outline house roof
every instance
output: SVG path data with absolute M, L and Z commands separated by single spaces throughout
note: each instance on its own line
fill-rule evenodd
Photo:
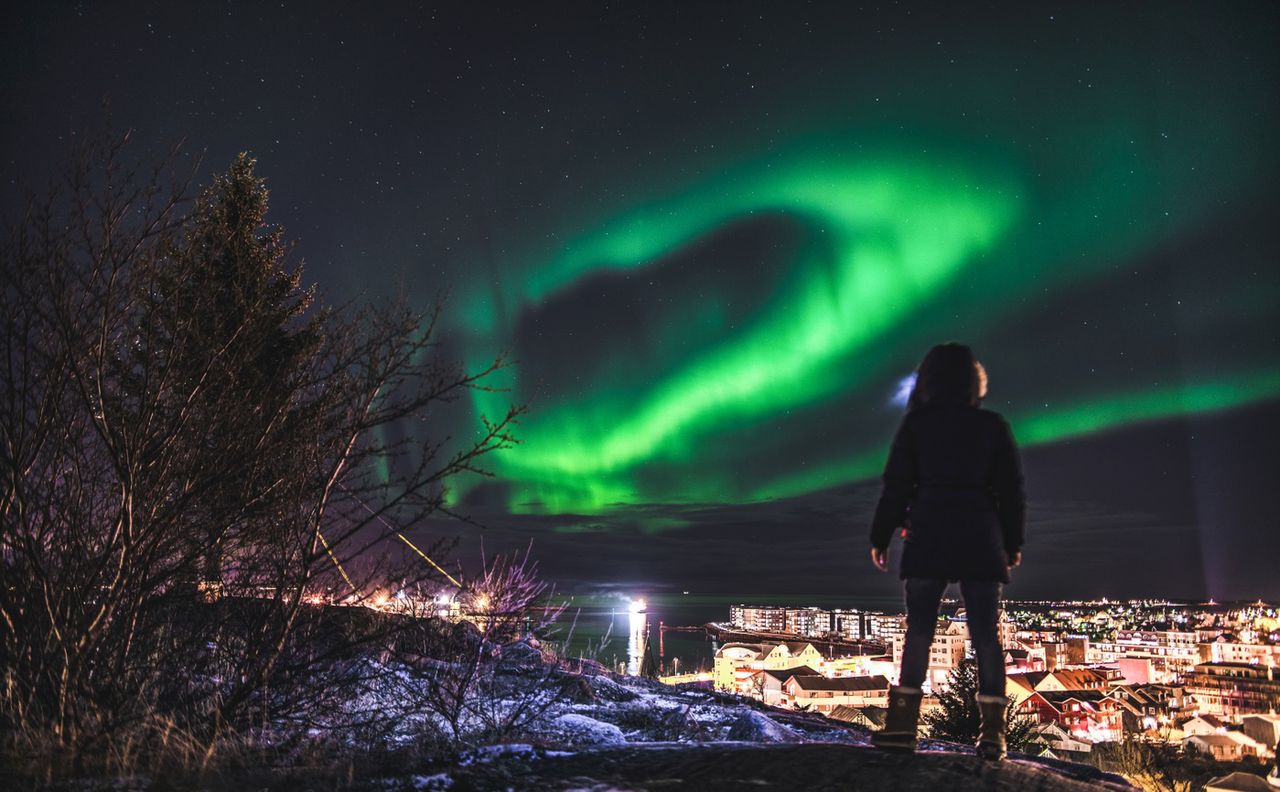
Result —
M 1275 788 L 1270 785 L 1266 780 L 1259 776 L 1244 772 L 1237 771 L 1221 777 L 1210 780 L 1206 785 L 1205 790 L 1219 790 L 1235 792 L 1275 792 Z
M 1187 741 L 1196 740 L 1200 741 L 1207 745 L 1232 746 L 1239 745 L 1239 741 L 1225 734 L 1211 733 L 1213 734 L 1206 734 L 1194 735 L 1186 738 Z
M 820 676 L 820 672 L 807 665 L 802 665 L 787 669 L 767 669 L 761 673 L 785 683 L 786 680 L 794 676 Z
M 1069 736 L 1068 732 L 1055 722 L 1051 722 L 1035 723 L 1033 729 L 1037 732 L 1043 734 L 1054 733 L 1061 738 L 1065 738 Z
M 1217 717 L 1210 714 L 1203 714 L 1190 717 L 1184 720 L 1180 723 L 1180 727 L 1185 727 L 1187 723 L 1195 720 L 1199 720 L 1207 724 L 1216 729 L 1221 728 L 1225 728 L 1226 724 Z
M 1153 689 L 1149 686 L 1121 685 L 1112 685 L 1111 690 L 1112 695 L 1128 707 L 1141 706 L 1156 706 L 1164 704 L 1164 700 L 1157 695 L 1159 691 Z
M 1044 678 L 1048 676 L 1048 672 L 1020 672 L 1008 674 L 1007 679 L 1011 680 L 1028 691 L 1034 691 L 1036 687 Z
M 1038 695 L 1056 708 L 1060 708 L 1060 705 L 1070 700 L 1075 700 L 1084 703 L 1095 704 L 1108 696 L 1105 692 L 1097 690 L 1065 690 L 1063 691 L 1036 691 Z
M 770 641 L 759 644 L 741 644 L 741 645 L 759 649 L 763 655 L 767 655 L 775 650 L 780 646 L 785 646 L 789 654 L 793 655 L 797 655 L 801 653 L 809 646 L 814 645 L 809 641 Z
M 868 676 L 864 676 L 829 678 L 820 676 L 796 676 L 792 678 L 795 685 L 805 691 L 839 691 L 848 692 L 878 690 L 888 690 L 890 681 L 882 675 Z
M 854 707 L 846 705 L 838 705 L 825 715 L 831 719 L 849 723 L 856 723 L 869 725 L 876 728 L 881 728 L 885 723 L 887 715 L 887 708 L 870 706 L 864 707 Z
M 1065 669 L 1051 672 L 1055 679 L 1066 689 L 1085 689 L 1099 686 L 1106 683 L 1106 673 L 1093 669 Z
M 1280 715 L 1268 714 L 1252 713 L 1242 716 L 1242 720 L 1257 719 L 1271 723 L 1280 725 Z

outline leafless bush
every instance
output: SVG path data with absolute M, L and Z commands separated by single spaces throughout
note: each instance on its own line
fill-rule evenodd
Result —
M 339 588 L 359 602 L 373 596 L 380 581 L 434 582 L 439 571 L 380 549 L 405 526 L 445 507 L 446 481 L 461 471 L 480 472 L 480 457 L 509 443 L 518 408 L 483 422 L 484 432 L 461 444 L 430 434 L 430 411 L 484 384 L 503 361 L 470 372 L 440 356 L 435 335 L 441 306 L 422 316 L 404 306 L 327 308 L 305 287 L 281 231 L 266 224 L 267 190 L 246 155 L 192 200 L 193 167 L 180 168 L 180 151 L 146 171 L 126 165 L 124 137 L 85 146 L 57 190 L 28 204 L 0 251 L 0 513 L 0 749 L 56 769 L 64 756 L 125 770 L 167 763 L 199 768 L 227 744 L 285 746 L 335 702 L 369 680 L 360 653 L 404 628 L 405 622 L 347 607 L 339 617 L 308 604 L 308 593 Z M 387 428 L 405 422 L 417 428 L 397 442 Z
M 564 698 L 563 673 L 555 663 L 545 662 L 537 635 L 546 633 L 561 615 L 565 606 L 553 602 L 553 590 L 539 575 L 527 548 L 524 553 L 482 558 L 480 573 L 465 584 L 462 596 L 464 614 L 477 630 L 462 651 L 424 651 L 432 657 L 421 666 L 424 707 L 446 725 L 451 739 L 460 746 L 502 739 L 529 726 Z

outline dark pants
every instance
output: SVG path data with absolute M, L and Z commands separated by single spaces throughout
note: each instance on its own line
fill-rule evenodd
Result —
M 1004 657 L 997 630 L 997 621 L 1001 590 L 1000 582 L 976 581 L 961 581 L 960 587 L 965 606 L 969 635 L 977 662 L 980 694 L 1006 696 Z M 947 581 L 921 578 L 907 578 L 905 585 L 907 624 L 899 684 L 904 687 L 919 688 L 925 679 L 929 664 L 930 648 L 933 642 L 941 599 L 948 585 Z

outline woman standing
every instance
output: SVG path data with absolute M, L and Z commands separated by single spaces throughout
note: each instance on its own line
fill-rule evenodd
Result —
M 894 532 L 901 528 L 905 537 L 899 575 L 905 582 L 907 625 L 898 686 L 891 689 L 886 729 L 875 734 L 872 742 L 885 749 L 914 751 L 921 700 L 941 599 L 949 583 L 958 581 L 966 609 L 969 634 L 978 664 L 981 725 L 978 749 L 982 757 L 997 761 L 1005 755 L 1005 668 L 997 628 L 1001 586 L 1009 582 L 1009 570 L 1019 565 L 1024 532 L 1025 500 L 1019 455 L 1009 426 L 998 413 L 979 408 L 987 386 L 986 373 L 967 346 L 950 342 L 931 348 L 918 368 L 906 415 L 893 441 L 883 477 L 883 487 L 871 530 L 871 559 L 882 572 L 888 570 L 888 548 Z

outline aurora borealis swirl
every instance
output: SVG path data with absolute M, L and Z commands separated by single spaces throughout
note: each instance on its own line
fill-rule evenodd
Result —
M 778 590 L 842 591 L 858 584 L 869 505 L 901 409 L 895 395 L 929 345 L 952 338 L 971 343 L 992 376 L 987 406 L 1007 416 L 1028 462 L 1030 593 L 1161 593 L 1168 578 L 1192 594 L 1280 595 L 1280 489 L 1269 484 L 1280 464 L 1280 174 L 1277 161 L 1280 11 L 1271 3 L 1129 5 L 744 3 L 504 4 L 449 8 L 233 3 L 217 7 L 27 8 L 2 35 L 9 103 L 22 111 L 2 123 L 10 179 L 40 184 L 73 129 L 91 127 L 109 96 L 112 115 L 156 141 L 191 140 L 213 170 L 250 149 L 272 192 L 271 216 L 298 244 L 308 277 L 333 304 L 402 295 L 424 309 L 446 292 L 438 348 L 475 371 L 503 352 L 512 363 L 484 389 L 388 442 L 425 437 L 462 442 L 511 403 L 527 405 L 514 446 L 486 460 L 490 473 L 448 482 L 449 505 L 483 525 L 493 546 L 542 542 L 549 572 L 568 582 L 646 581 L 676 590 L 768 580 Z M 481 531 L 446 520 L 412 530 L 474 539 Z
M 1237 147 L 1215 127 L 1248 124 L 1237 109 L 1206 97 L 1206 106 L 1171 112 L 1139 82 L 1126 88 L 1124 108 L 1115 92 L 1092 108 L 1045 108 L 1045 120 L 1067 144 L 1045 142 L 1034 155 L 992 144 L 972 151 L 929 130 L 891 134 L 850 126 L 800 132 L 693 177 L 678 173 L 650 188 L 651 196 L 610 208 L 596 220 L 555 233 L 562 244 L 504 275 L 500 291 L 472 294 L 463 306 L 476 355 L 513 345 L 520 360 L 536 362 L 511 380 L 513 391 L 534 402 L 518 447 L 497 465 L 513 510 L 599 513 L 617 505 L 669 501 L 743 502 L 802 494 L 877 474 L 890 421 L 880 407 L 930 339 L 1013 334 L 1045 294 L 1066 293 L 1159 266 L 1169 247 L 1219 222 L 1221 204 L 1257 188 L 1256 151 Z M 1018 340 L 1084 345 L 1059 362 L 1079 367 L 1077 382 L 997 387 L 993 401 L 1011 418 L 1024 444 L 1042 444 L 1182 415 L 1230 408 L 1280 397 L 1280 359 L 1260 345 L 1232 359 L 1146 360 L 1136 347 L 1126 371 L 1092 377 L 1107 349 L 1089 349 L 1088 322 L 1052 330 L 1067 337 Z M 1184 299 L 1222 308 L 1194 331 L 1212 333 L 1243 320 L 1262 335 L 1275 310 L 1276 276 L 1254 272 L 1255 285 L 1219 282 Z M 574 358 L 572 381 L 540 377 L 544 343 Z M 1167 327 L 1155 324 L 1112 344 L 1162 345 Z M 827 426 L 839 426 L 852 441 L 836 448 L 823 441 Z M 481 393 L 477 412 L 498 412 L 502 399 Z M 630 296 L 648 286 L 661 293 L 651 301 Z M 594 296 L 617 310 L 580 308 Z M 767 449 L 774 466 L 742 449 Z M 516 313 L 514 329 L 495 320 Z M 1265 290 L 1244 300 L 1240 288 Z M 980 348 L 1013 341 L 995 337 Z M 905 144 L 911 135 L 934 143 Z

